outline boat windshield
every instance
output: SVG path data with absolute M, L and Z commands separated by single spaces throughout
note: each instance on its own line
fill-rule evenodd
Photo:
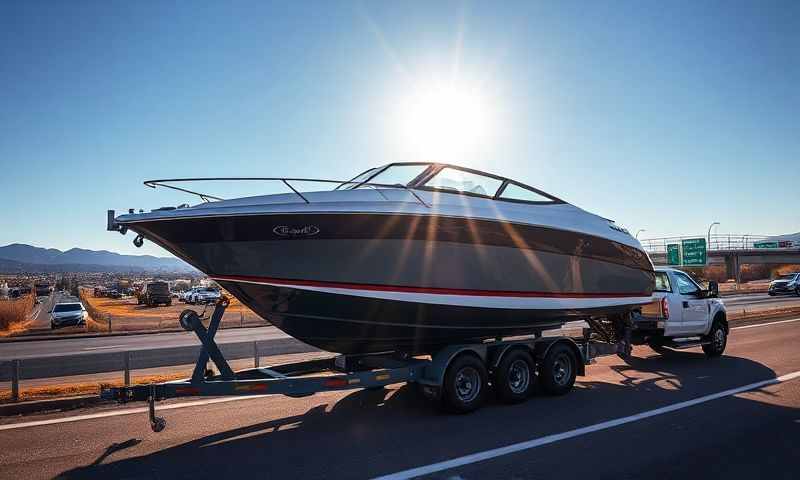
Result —
M 496 178 L 454 168 L 450 167 L 444 167 L 426 182 L 424 186 L 441 190 L 457 192 L 489 197 L 493 197 L 497 192 L 503 183 L 502 179 Z
M 378 171 L 382 167 L 374 167 L 360 174 L 353 178 L 349 182 L 340 184 L 333 190 L 346 189 L 351 189 L 357 186 L 359 183 L 367 181 L 367 179 Z
M 391 165 L 383 169 L 376 175 L 371 177 L 377 169 L 370 170 L 360 175 L 350 182 L 365 182 L 389 185 L 396 185 L 404 188 L 426 170 L 431 164 L 399 164 L 397 165 Z M 358 183 L 350 183 L 343 189 L 375 188 L 369 185 L 362 185 Z

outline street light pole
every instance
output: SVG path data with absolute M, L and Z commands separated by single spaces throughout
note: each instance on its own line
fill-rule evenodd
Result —
M 710 236 L 712 228 L 716 225 L 717 226 L 721 225 L 720 224 L 719 222 L 713 222 L 709 227 L 707 237 L 707 249 L 710 249 Z
M 640 229 L 636 232 L 635 237 L 638 241 L 638 236 L 641 232 L 645 232 L 647 230 L 643 229 Z

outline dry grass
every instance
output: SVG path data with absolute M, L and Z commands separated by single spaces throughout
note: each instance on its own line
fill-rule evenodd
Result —
M 7 335 L 19 331 L 24 330 L 24 326 L 28 318 L 28 314 L 32 311 L 34 304 L 34 300 L 32 295 L 27 295 L 19 299 L 7 300 L 0 300 L 0 333 Z
M 201 306 L 183 304 L 175 300 L 172 306 L 151 307 L 144 305 L 138 305 L 135 297 L 130 298 L 116 299 L 101 297 L 95 297 L 90 289 L 82 288 L 79 293 L 80 298 L 88 312 L 90 317 L 87 321 L 87 331 L 98 332 L 108 332 L 108 319 L 111 319 L 111 332 L 174 329 L 179 328 L 178 319 L 180 312 L 189 307 L 201 312 L 205 307 Z M 244 326 L 266 325 L 266 322 L 234 298 L 231 298 L 230 304 L 226 311 L 220 328 Z M 207 315 L 213 311 L 213 306 L 209 305 L 206 310 Z
M 105 382 L 103 383 L 91 382 L 24 388 L 20 390 L 20 401 L 24 401 L 71 396 L 98 394 L 101 388 L 123 386 L 123 380 L 115 382 Z M 170 381 L 186 378 L 186 373 L 178 373 L 167 375 L 153 375 L 137 377 L 132 379 L 132 384 L 146 384 Z M 11 403 L 11 391 L 4 391 L 0 393 L 0 403 Z

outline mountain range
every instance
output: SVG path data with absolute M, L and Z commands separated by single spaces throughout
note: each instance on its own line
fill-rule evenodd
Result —
M 143 271 L 182 272 L 192 272 L 197 270 L 178 258 L 157 257 L 149 255 L 124 255 L 103 250 L 98 251 L 75 248 L 66 251 L 44 248 L 23 244 L 11 244 L 0 247 L 0 272 L 22 272 L 35 273 L 66 272 L 120 272 Z

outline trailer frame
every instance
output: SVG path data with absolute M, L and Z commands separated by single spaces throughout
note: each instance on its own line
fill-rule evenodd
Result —
M 581 337 L 556 336 L 544 337 L 539 334 L 528 337 L 449 345 L 427 358 L 414 357 L 402 352 L 388 352 L 357 355 L 340 355 L 330 358 L 311 360 L 233 371 L 214 340 L 229 300 L 223 296 L 216 303 L 210 317 L 205 317 L 188 308 L 180 314 L 179 323 L 185 330 L 194 332 L 202 346 L 191 377 L 187 379 L 151 384 L 104 388 L 100 394 L 103 399 L 124 403 L 132 401 L 147 401 L 150 424 L 153 431 L 160 432 L 166 427 L 166 420 L 156 415 L 155 402 L 173 398 L 204 396 L 251 396 L 271 394 L 280 394 L 292 397 L 304 397 L 320 392 L 359 389 L 376 389 L 399 383 L 417 383 L 426 397 L 441 400 L 448 370 L 455 360 L 463 356 L 477 357 L 487 373 L 495 371 L 509 352 L 521 350 L 532 357 L 538 376 L 549 374 L 540 370 L 554 350 L 558 350 L 560 355 L 573 359 L 567 382 L 561 389 L 570 390 L 576 376 L 585 376 L 585 365 L 590 364 L 596 356 L 615 354 L 625 357 L 630 354 L 630 333 L 621 341 L 614 343 L 593 339 L 605 335 L 588 319 L 590 328 L 584 328 Z M 209 360 L 216 366 L 218 374 L 208 368 Z M 554 349 L 555 345 L 565 345 L 565 348 Z M 466 412 L 472 409 L 465 408 L 458 411 Z M 208 328 L 202 323 L 208 319 Z

